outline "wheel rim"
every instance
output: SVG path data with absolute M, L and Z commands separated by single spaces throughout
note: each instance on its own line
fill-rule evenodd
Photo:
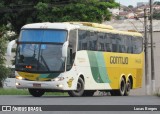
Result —
M 129 92 L 131 88 L 131 84 L 129 80 L 127 83 L 127 89 L 126 87 L 127 91 L 128 92 Z
M 81 83 L 78 82 L 77 87 L 77 92 L 81 91 Z
M 80 82 L 78 82 L 77 85 L 77 90 L 74 92 L 78 92 L 77 93 L 81 91 L 82 90 L 82 86 Z
M 121 85 L 120 89 L 122 93 L 123 93 L 125 89 L 125 84 L 123 80 L 121 83 Z
M 74 90 L 68 91 L 69 95 L 75 97 L 79 97 L 83 95 L 84 93 L 84 83 L 82 78 L 79 78 L 77 84 L 76 90 Z

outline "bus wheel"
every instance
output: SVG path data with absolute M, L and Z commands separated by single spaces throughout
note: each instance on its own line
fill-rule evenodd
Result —
M 74 90 L 68 91 L 68 94 L 73 97 L 79 97 L 83 95 L 84 91 L 84 83 L 83 79 L 79 77 L 77 85 L 77 90 Z
M 125 90 L 126 90 L 126 86 L 124 78 L 121 78 L 121 81 L 119 90 L 116 92 L 118 96 L 124 96 Z
M 124 96 L 126 90 L 126 86 L 124 78 L 122 78 L 120 84 L 120 88 L 117 90 L 111 90 L 110 93 L 112 96 Z
M 44 90 L 40 89 L 28 89 L 29 92 L 32 96 L 36 97 L 40 97 L 46 92 Z
M 131 82 L 129 78 L 126 84 L 126 89 L 124 95 L 127 96 L 129 95 L 131 88 Z
M 86 90 L 86 92 L 85 90 L 82 96 L 93 96 L 95 92 L 95 91 L 90 90 Z

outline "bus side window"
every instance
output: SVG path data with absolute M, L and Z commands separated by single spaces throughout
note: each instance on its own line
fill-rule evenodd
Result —
M 78 38 L 79 36 L 78 41 L 78 50 L 88 50 L 97 51 L 97 40 L 98 42 L 97 38 L 98 40 L 97 36 L 97 32 L 91 31 L 79 30 L 78 33 Z
M 69 34 L 69 43 L 67 55 L 67 70 L 70 70 L 72 66 L 75 59 L 76 47 L 77 34 L 77 30 L 71 30 Z
M 77 41 L 76 35 L 77 31 L 75 30 L 71 30 L 69 34 L 69 44 L 72 49 L 73 52 L 76 52 L 76 39 Z
M 115 52 L 122 53 L 122 39 L 120 35 L 118 34 L 115 35 L 116 39 L 117 49 L 117 51 Z
M 133 53 L 132 40 L 132 36 L 127 36 L 126 42 L 127 48 L 127 53 Z
M 121 36 L 121 45 L 122 53 L 127 53 L 127 47 L 128 49 L 127 42 L 127 36 L 123 35 L 119 35 Z
M 113 34 L 111 40 L 112 38 L 112 52 L 117 52 L 117 47 L 116 38 Z
M 112 48 L 111 39 L 111 34 L 105 33 L 105 48 L 107 49 L 104 49 L 108 52 L 112 52 Z
M 78 50 L 86 50 L 87 48 L 87 38 L 88 34 L 87 31 L 79 30 L 78 33 L 78 38 L 79 36 L 78 41 Z
M 140 53 L 142 50 L 142 45 L 143 47 L 142 40 L 140 37 L 134 37 L 132 40 L 133 44 L 132 42 L 133 46 L 132 44 L 133 48 L 133 53 L 136 54 Z
M 71 69 L 73 61 L 72 50 L 71 48 L 68 48 L 67 57 L 67 71 Z
M 87 35 L 88 42 L 88 46 L 87 50 L 96 51 L 97 51 L 97 41 L 98 37 L 97 36 L 97 32 L 91 31 L 87 31 L 90 33 L 88 37 Z
M 104 35 L 106 34 L 98 32 L 97 35 L 98 40 L 97 44 L 98 48 L 98 51 L 105 51 L 105 39 Z

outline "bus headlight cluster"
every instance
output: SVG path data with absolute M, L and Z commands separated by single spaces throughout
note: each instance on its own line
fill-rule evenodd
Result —
M 19 86 L 20 84 L 21 83 L 17 83 L 16 81 L 16 86 Z
M 61 84 L 56 86 L 62 88 L 64 86 Z
M 52 79 L 52 81 L 60 81 L 64 80 L 64 77 L 59 77 Z
M 16 79 L 23 80 L 24 78 L 20 76 L 16 76 Z

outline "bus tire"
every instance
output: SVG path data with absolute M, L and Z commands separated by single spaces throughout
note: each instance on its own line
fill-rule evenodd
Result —
M 85 90 L 82 96 L 93 96 L 95 92 L 95 91 L 90 90 L 86 90 L 86 92 Z
M 127 96 L 129 95 L 131 88 L 131 82 L 129 78 L 126 84 L 126 89 L 124 95 Z
M 124 96 L 126 90 L 126 86 L 124 78 L 121 78 L 120 87 L 118 90 L 111 90 L 110 93 L 112 96 Z
M 77 83 L 77 90 L 74 90 L 68 91 L 68 94 L 72 97 L 79 97 L 83 95 L 84 91 L 84 82 L 82 78 L 80 76 Z
M 46 92 L 44 90 L 40 89 L 28 89 L 29 92 L 32 96 L 36 97 L 40 97 Z
M 122 77 L 121 79 L 119 91 L 118 89 L 116 93 L 118 96 L 124 96 L 124 95 L 126 88 L 126 84 L 124 78 Z

